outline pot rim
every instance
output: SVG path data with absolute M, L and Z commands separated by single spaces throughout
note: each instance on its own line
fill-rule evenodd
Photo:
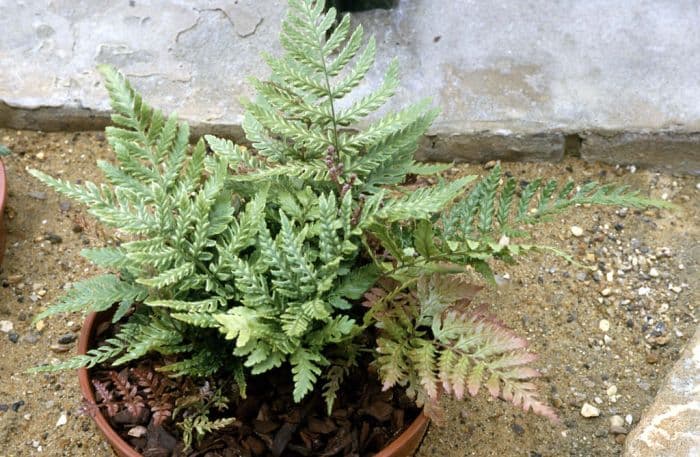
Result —
M 429 418 L 422 412 L 408 427 L 382 450 L 375 455 L 375 457 L 405 457 L 412 456 L 421 444 L 429 423 Z M 120 457 L 143 457 L 114 430 L 102 411 L 98 409 L 93 417 L 98 427 L 109 443 Z M 98 313 L 89 313 L 81 329 L 78 344 L 78 355 L 85 355 L 92 344 L 94 330 L 98 321 L 110 314 L 111 310 Z M 88 369 L 84 367 L 77 370 L 81 392 L 88 402 L 96 403 L 95 395 Z

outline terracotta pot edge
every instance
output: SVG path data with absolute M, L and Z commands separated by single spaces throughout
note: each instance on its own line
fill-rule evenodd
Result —
M 120 457 L 144 457 L 125 441 L 121 437 L 111 426 L 102 411 L 97 411 L 93 418 L 98 428 L 108 442 Z M 90 313 L 87 317 L 81 329 L 78 344 L 78 355 L 86 355 L 93 338 L 93 333 L 98 317 L 98 313 Z M 79 383 L 82 394 L 87 401 L 92 403 L 96 403 L 93 387 L 90 381 L 90 377 L 87 368 L 79 368 L 78 373 Z

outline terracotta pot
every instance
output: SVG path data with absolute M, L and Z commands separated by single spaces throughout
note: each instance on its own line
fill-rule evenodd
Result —
M 417 450 L 427 430 L 429 419 L 421 413 L 405 431 L 384 449 L 375 455 L 375 457 L 412 457 Z M 124 441 L 121 437 L 112 427 L 106 417 L 100 411 L 93 417 L 98 427 L 119 457 L 144 457 Z M 88 315 L 81 331 L 78 343 L 78 354 L 83 355 L 92 347 L 96 330 L 99 325 L 110 321 L 113 311 L 106 311 L 98 313 L 92 313 Z M 84 397 L 88 402 L 96 403 L 94 390 L 89 373 L 86 368 L 80 368 L 78 372 L 80 387 Z
M 6 174 L 4 164 L 0 159 L 0 264 L 2 261 L 4 256 L 6 240 L 6 234 L 4 224 L 4 209 L 6 200 L 7 190 Z

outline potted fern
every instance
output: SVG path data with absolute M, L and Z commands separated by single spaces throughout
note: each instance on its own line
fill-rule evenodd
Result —
M 97 220 L 118 230 L 127 241 L 117 246 L 85 249 L 83 256 L 111 272 L 76 283 L 63 299 L 35 318 L 76 311 L 90 313 L 81 340 L 82 354 L 60 364 L 43 366 L 36 370 L 81 369 L 82 384 L 97 419 L 106 425 L 105 414 L 121 424 L 123 434 L 112 442 L 123 455 L 138 455 L 164 428 L 181 441 L 180 450 L 206 446 L 206 433 L 239 437 L 220 439 L 252 455 L 344 455 L 378 451 L 365 446 L 374 439 L 383 447 L 400 426 L 369 435 L 369 419 L 352 419 L 350 414 L 372 416 L 371 427 L 383 421 L 402 424 L 404 396 L 425 412 L 413 420 L 414 441 L 393 446 L 404 456 L 415 451 L 429 418 L 440 419 L 440 395 L 476 395 L 482 386 L 492 395 L 556 421 L 556 413 L 539 398 L 531 378 L 537 377 L 526 342 L 494 319 L 468 306 L 480 287 L 464 279 L 474 270 L 491 280 L 490 258 L 510 259 L 543 248 L 523 243 L 525 228 L 575 204 L 606 204 L 639 207 L 658 203 L 620 187 L 535 180 L 519 192 L 513 178 L 504 179 L 498 166 L 483 178 L 471 176 L 426 187 L 404 186 L 408 175 L 436 174 L 450 166 L 415 163 L 413 158 L 418 142 L 438 113 L 425 100 L 354 130 L 349 129 L 382 106 L 398 88 L 399 66 L 392 61 L 379 88 L 351 103 L 341 103 L 362 81 L 374 62 L 375 42 L 371 37 L 364 47 L 362 27 L 352 30 L 347 15 L 337 22 L 334 8 L 324 12 L 324 1 L 291 0 L 281 34 L 284 56 L 266 56 L 273 73 L 269 81 L 253 80 L 258 96 L 248 103 L 243 125 L 250 149 L 210 135 L 190 146 L 188 125 L 149 107 L 116 69 L 101 66 L 114 113 L 106 136 L 116 155 L 116 163 L 99 162 L 107 183 L 77 185 L 31 170 L 33 176 L 84 205 Z M 241 422 L 253 391 L 264 397 L 267 389 L 277 397 L 256 407 L 255 424 L 271 422 L 269 412 L 280 398 L 288 398 L 286 423 L 263 433 Z M 347 400 L 360 390 L 375 400 L 360 399 L 356 408 Z M 373 390 L 361 386 L 365 381 L 380 386 Z

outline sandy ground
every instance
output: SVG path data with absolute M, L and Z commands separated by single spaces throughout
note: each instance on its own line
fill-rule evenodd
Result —
M 540 355 L 537 365 L 545 375 L 539 382 L 545 397 L 556 406 L 563 423 L 555 427 L 545 420 L 480 396 L 464 402 L 447 402 L 448 424 L 440 429 L 432 425 L 417 456 L 608 456 L 620 454 L 625 435 L 609 432 L 611 416 L 618 415 L 627 420 L 623 427 L 628 430 L 636 423 L 683 346 L 697 328 L 697 283 L 700 260 L 700 194 L 698 179 L 588 164 L 574 158 L 557 164 L 504 164 L 504 168 L 522 181 L 540 176 L 633 184 L 645 194 L 668 199 L 679 206 L 675 211 L 620 211 L 613 208 L 577 208 L 536 229 L 533 242 L 553 245 L 573 253 L 578 262 L 598 266 L 598 273 L 589 272 L 552 255 L 536 254 L 515 265 L 495 265 L 503 284 L 480 295 L 497 316 L 530 340 L 532 349 Z M 8 232 L 7 250 L 0 275 L 0 321 L 7 321 L 0 340 L 0 456 L 112 456 L 89 417 L 82 416 L 75 373 L 28 375 L 26 368 L 71 355 L 75 343 L 59 344 L 71 340 L 82 324 L 80 315 L 53 318 L 32 328 L 31 317 L 60 296 L 65 285 L 96 272 L 78 253 L 83 247 L 104 245 L 109 238 L 76 204 L 69 204 L 31 178 L 24 169 L 32 167 L 72 180 L 98 179 L 95 161 L 112 157 L 102 133 L 65 133 L 49 134 L 0 130 L 0 141 L 14 152 L 6 160 L 9 194 L 5 216 Z M 599 417 L 584 418 L 580 411 L 585 402 L 599 409 Z M 484 173 L 483 167 L 462 165 L 455 172 L 459 174 Z M 583 228 L 583 235 L 575 238 L 570 230 L 573 225 Z

